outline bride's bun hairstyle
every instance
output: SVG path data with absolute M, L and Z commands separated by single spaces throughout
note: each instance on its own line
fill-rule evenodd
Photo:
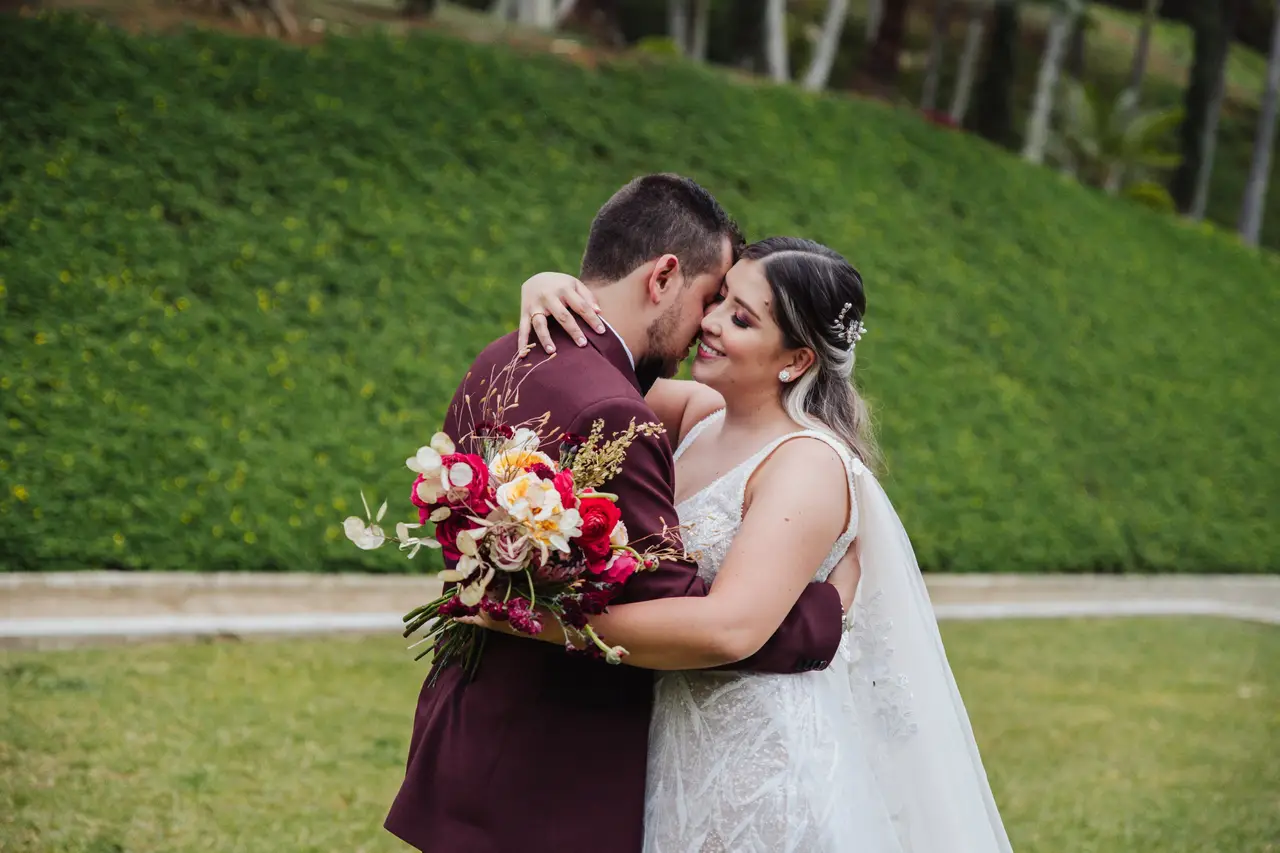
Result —
M 852 378 L 856 344 L 865 331 L 866 298 L 860 274 L 841 254 L 819 243 L 794 237 L 771 237 L 747 246 L 739 258 L 759 262 L 772 291 L 774 317 L 782 332 L 785 346 L 790 349 L 806 347 L 815 352 L 816 362 L 796 380 L 781 385 L 782 400 L 790 418 L 807 428 L 828 432 L 842 441 L 868 466 L 877 459 L 868 406 L 855 389 Z

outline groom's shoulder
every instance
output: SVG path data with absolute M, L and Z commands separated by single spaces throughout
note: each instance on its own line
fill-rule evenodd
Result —
M 517 350 L 517 333 L 510 333 L 491 342 L 475 359 L 464 383 L 473 387 L 480 384 L 490 386 L 511 384 L 520 388 L 522 394 L 540 394 L 552 391 L 559 398 L 586 405 L 593 401 L 616 396 L 643 398 L 628 378 L 623 374 L 594 346 L 579 347 L 568 341 L 559 341 L 556 353 L 548 354 L 536 346 L 522 358 Z

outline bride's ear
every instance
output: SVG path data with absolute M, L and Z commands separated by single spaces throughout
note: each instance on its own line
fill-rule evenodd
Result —
M 816 359 L 815 353 L 809 347 L 802 347 L 793 352 L 790 360 L 784 367 L 789 376 L 789 381 L 794 381 L 814 366 Z

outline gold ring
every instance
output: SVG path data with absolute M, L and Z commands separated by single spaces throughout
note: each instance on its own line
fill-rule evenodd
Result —
M 530 322 L 534 318 L 540 316 L 545 317 L 547 316 L 546 312 L 537 311 L 539 312 L 532 312 L 530 315 Z

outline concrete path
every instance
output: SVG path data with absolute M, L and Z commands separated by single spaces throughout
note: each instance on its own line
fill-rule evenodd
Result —
M 15 573 L 0 575 L 0 648 L 56 648 L 92 644 L 204 638 L 394 632 L 401 623 L 400 615 L 437 594 L 440 584 L 428 577 L 352 575 L 300 575 L 85 572 L 81 573 Z M 1056 618 L 1136 616 L 1212 616 L 1280 624 L 1280 576 L 1052 576 L 928 575 L 927 582 L 939 619 Z

